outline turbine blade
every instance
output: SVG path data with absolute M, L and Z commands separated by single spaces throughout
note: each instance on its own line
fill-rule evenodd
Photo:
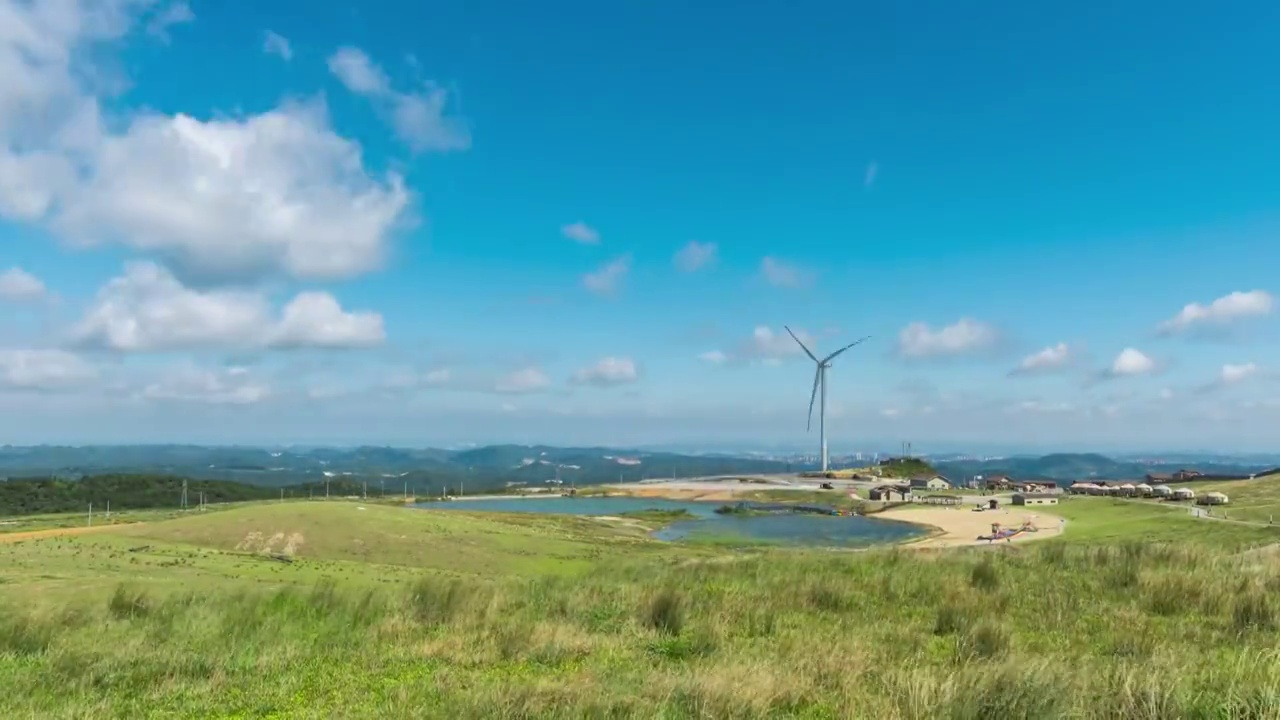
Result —
M 784 328 L 791 336 L 808 356 L 816 363 L 820 361 L 816 357 L 800 340 L 790 329 L 789 327 L 784 325 Z
M 829 362 L 842 353 L 849 349 L 862 343 L 870 338 L 870 336 L 866 336 L 830 354 L 822 361 L 824 364 Z
M 808 419 L 806 426 L 806 431 L 811 429 L 812 413 L 818 390 L 822 372 L 821 366 L 819 366 L 815 373 L 814 383 L 809 406 Z

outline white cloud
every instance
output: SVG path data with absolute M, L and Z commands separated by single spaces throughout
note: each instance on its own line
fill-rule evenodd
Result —
M 343 310 L 335 298 L 325 292 L 306 292 L 298 295 L 284 308 L 283 317 L 272 333 L 268 342 L 275 347 L 349 348 L 374 346 L 382 343 L 386 338 L 382 318 L 378 313 L 366 312 L 350 313 Z
M 614 386 L 635 382 L 639 376 L 638 370 L 633 360 L 621 357 L 605 357 L 592 366 L 576 370 L 571 379 L 572 383 L 581 385 Z
M 303 277 L 347 276 L 376 268 L 393 229 L 402 221 L 410 199 L 398 177 L 375 178 L 365 171 L 359 146 L 331 131 L 321 103 L 287 105 L 260 115 L 203 121 L 186 115 L 136 114 L 108 127 L 103 121 L 98 98 L 125 86 L 127 80 L 83 63 L 96 56 L 97 45 L 119 40 L 139 26 L 162 28 L 186 17 L 186 5 L 109 0 L 90 2 L 0 3 L 0 215 L 30 222 L 47 221 L 64 236 L 85 245 L 115 243 L 137 250 L 166 255 L 195 271 L 281 270 Z
M 782 261 L 773 257 L 764 257 L 761 262 L 760 271 L 765 280 L 773 286 L 783 288 L 799 288 L 809 285 L 812 281 L 811 273 L 793 264 Z
M 168 29 L 176 25 L 188 23 L 195 21 L 195 16 L 187 3 L 183 0 L 179 0 L 167 6 L 151 18 L 146 27 L 147 34 L 160 39 L 166 43 L 170 40 Z
M 631 268 L 631 255 L 627 253 L 603 265 L 595 271 L 585 274 L 582 279 L 583 286 L 588 290 L 599 295 L 612 295 L 619 290 Z
M 60 350 L 0 350 L 0 386 L 25 390 L 55 390 L 80 386 L 97 378 L 98 374 L 94 368 L 76 355 Z
M 371 99 L 388 115 L 393 129 L 399 138 L 416 152 L 427 151 L 455 151 L 468 149 L 471 144 L 470 130 L 460 117 L 445 114 L 449 96 L 444 89 L 427 82 L 419 91 L 406 93 L 395 90 L 385 72 L 359 48 L 345 46 L 337 50 L 328 60 L 328 68 L 350 91 Z
M 696 241 L 691 241 L 674 255 L 673 263 L 677 269 L 683 272 L 694 272 L 715 262 L 718 251 L 716 243 L 704 243 Z
M 1114 376 L 1133 376 L 1149 374 L 1155 369 L 1156 365 L 1153 359 L 1135 348 L 1125 348 L 1114 360 L 1110 369 L 1110 374 Z
M 270 395 L 269 387 L 254 377 L 247 368 L 234 367 L 211 370 L 188 365 L 167 373 L 157 381 L 146 386 L 141 393 L 141 397 L 152 400 L 176 401 L 223 405 L 244 405 L 258 403 Z
M 82 186 L 68 194 L 57 224 L 69 235 L 86 244 L 114 241 L 137 250 L 158 252 L 205 273 L 226 274 L 272 269 L 307 278 L 343 277 L 366 272 L 380 265 L 392 231 L 402 219 L 410 199 L 398 175 L 379 183 L 364 172 L 359 146 L 330 132 L 321 106 L 292 105 L 242 120 L 200 121 L 182 114 L 175 117 L 145 116 L 136 119 L 125 134 L 103 140 L 94 157 L 93 170 Z
M 1070 363 L 1072 358 L 1069 346 L 1065 342 L 1060 342 L 1055 345 L 1047 347 L 1024 358 L 1015 370 L 1013 374 L 1027 374 L 1047 372 L 1063 368 Z
M 126 352 L 157 351 L 218 347 L 234 348 L 357 347 L 380 343 L 384 337 L 381 317 L 371 313 L 347 313 L 326 293 L 311 292 L 299 294 L 285 307 L 282 318 L 277 322 L 265 295 L 241 290 L 196 290 L 185 287 L 168 270 L 147 261 L 127 264 L 125 273 L 102 288 L 87 313 L 71 334 L 78 343 Z
M 718 365 L 725 363 L 728 359 L 727 355 L 723 352 L 719 350 L 711 350 L 698 355 L 698 359 L 709 364 Z
M 551 380 L 543 371 L 535 367 L 527 367 L 502 376 L 494 385 L 494 391 L 501 393 L 517 394 L 537 392 L 545 389 L 550 386 Z
M 47 291 L 45 285 L 40 279 L 18 267 L 13 267 L 0 274 L 0 300 L 13 301 L 30 301 L 39 300 L 45 297 Z
M 561 227 L 561 233 L 566 238 L 585 245 L 594 245 L 600 243 L 600 234 L 596 229 L 583 222 L 579 221 Z
M 277 56 L 286 61 L 290 61 L 293 56 L 293 52 L 290 41 L 282 35 L 278 34 L 273 31 L 268 30 L 264 32 L 263 51 L 264 53 Z
M 1243 364 L 1224 364 L 1221 369 L 1220 379 L 1223 384 L 1232 384 L 1240 382 L 1253 376 L 1258 372 L 1258 368 L 1256 364 L 1252 362 L 1248 362 Z
M 1198 326 L 1223 325 L 1245 318 L 1269 315 L 1274 308 L 1274 298 L 1267 292 L 1259 289 L 1245 292 L 1237 291 L 1215 299 L 1208 306 L 1193 302 L 1185 306 L 1177 315 L 1161 324 L 1158 329 L 1166 335 L 1184 331 Z
M 999 336 L 995 328 L 985 323 L 968 318 L 962 318 L 955 323 L 935 330 L 923 322 L 914 322 L 900 330 L 898 348 L 901 356 L 914 358 L 961 355 L 987 349 L 995 344 Z

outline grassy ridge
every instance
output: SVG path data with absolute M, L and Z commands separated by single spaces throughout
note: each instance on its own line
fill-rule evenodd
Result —
M 107 535 L 20 542 L 0 552 L 0 688 L 14 717 L 248 717 L 764 717 L 866 718 L 1273 717 L 1280 715 L 1280 567 L 1252 547 L 1275 543 L 1275 530 L 1196 520 L 1161 507 L 1081 498 L 1060 506 L 1070 521 L 1065 539 L 941 554 L 892 549 L 857 553 L 787 550 L 728 553 L 648 542 L 639 530 L 592 519 L 423 511 L 333 503 L 276 503 L 116 530 Z M 291 563 L 273 560 L 295 534 Z

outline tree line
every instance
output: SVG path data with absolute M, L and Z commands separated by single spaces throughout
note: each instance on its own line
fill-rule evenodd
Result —
M 336 497 L 362 494 L 364 481 L 345 478 L 280 488 L 265 487 L 224 480 L 196 480 L 173 475 L 149 474 L 104 474 L 85 477 L 75 480 L 48 477 L 30 478 L 13 478 L 0 483 L 0 516 L 13 516 L 85 511 L 92 502 L 95 509 L 106 509 L 108 501 L 113 510 L 134 510 L 181 507 L 183 482 L 187 485 L 187 502 L 189 506 L 197 506 L 202 496 L 206 503 L 221 503 L 276 499 L 282 496 L 294 498 L 325 495 L 327 483 L 329 494 Z

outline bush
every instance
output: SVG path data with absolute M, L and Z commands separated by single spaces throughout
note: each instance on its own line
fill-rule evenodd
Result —
M 683 596 L 673 589 L 664 589 L 653 595 L 648 601 L 642 615 L 642 621 L 645 626 L 664 634 L 673 635 L 678 635 L 684 627 L 685 621 L 685 610 Z

